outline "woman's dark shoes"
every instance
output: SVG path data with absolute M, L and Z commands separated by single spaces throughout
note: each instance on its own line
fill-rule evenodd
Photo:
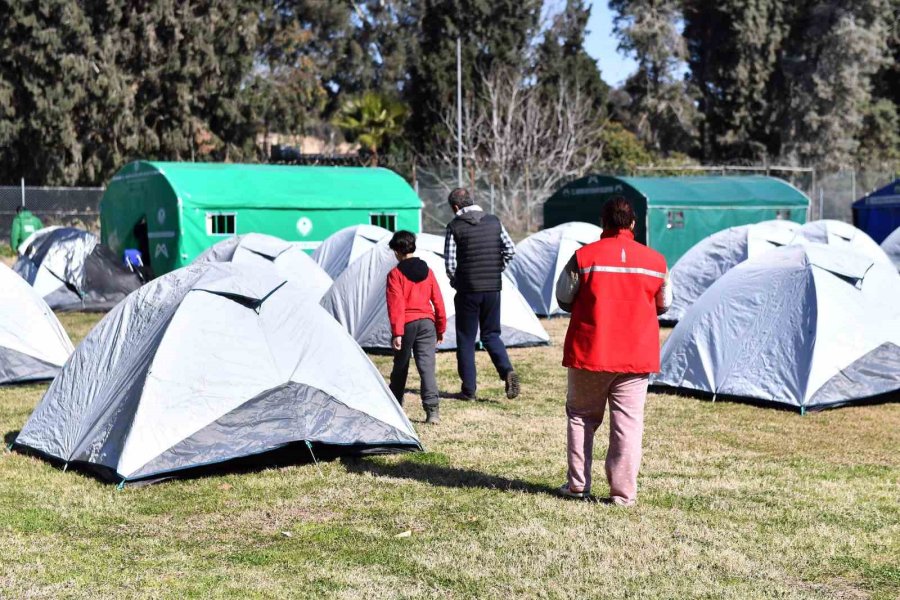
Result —
M 433 407 L 425 407 L 426 417 L 425 424 L 436 425 L 440 423 L 439 407 L 435 406 Z

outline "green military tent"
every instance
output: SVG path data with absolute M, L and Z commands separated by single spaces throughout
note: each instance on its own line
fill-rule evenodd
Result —
M 138 248 L 157 276 L 190 263 L 202 251 L 229 236 L 250 233 L 263 233 L 299 243 L 310 252 L 332 233 L 350 225 L 373 224 L 391 230 L 404 229 L 418 232 L 421 228 L 421 202 L 412 188 L 397 173 L 380 168 L 161 162 L 136 161 L 123 167 L 112 179 L 101 201 L 101 240 L 119 255 L 127 248 Z
M 633 204 L 637 217 L 636 238 L 664 254 L 670 265 L 695 244 L 709 235 L 732 226 L 748 224 L 774 219 L 787 219 L 805 224 L 810 200 L 805 194 L 783 180 L 766 176 L 631 177 L 590 175 L 564 185 L 548 199 L 544 206 L 544 227 L 549 228 L 566 222 L 579 221 L 597 223 L 605 200 L 622 195 Z

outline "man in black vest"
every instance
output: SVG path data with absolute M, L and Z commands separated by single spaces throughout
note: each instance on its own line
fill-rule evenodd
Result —
M 488 353 L 501 379 L 505 381 L 507 397 L 511 399 L 519 395 L 519 379 L 511 364 L 505 347 L 501 339 L 501 301 L 502 273 L 515 254 L 514 244 L 497 216 L 486 213 L 475 203 L 467 189 L 457 188 L 450 193 L 448 201 L 456 217 L 448 224 L 445 241 L 445 259 L 447 274 L 456 292 L 454 301 L 455 311 L 458 372 L 462 381 L 461 396 L 466 399 L 475 399 L 476 392 L 475 346 L 479 328 L 481 341 Z

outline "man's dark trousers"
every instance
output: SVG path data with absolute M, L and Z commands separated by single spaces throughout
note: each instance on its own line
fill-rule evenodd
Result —
M 478 336 L 479 326 L 481 333 L 480 338 L 492 361 L 501 379 L 505 379 L 508 373 L 513 370 L 505 346 L 500 338 L 501 330 L 501 291 L 491 292 L 457 292 L 454 299 L 455 311 L 458 373 L 462 382 L 462 394 L 475 397 L 477 386 L 476 380 L 475 345 Z
M 390 388 L 398 402 L 402 404 L 407 381 L 410 358 L 413 354 L 421 382 L 421 399 L 424 407 L 436 407 L 439 403 L 439 391 L 435 376 L 436 360 L 436 331 L 434 322 L 429 319 L 420 319 L 406 324 L 400 351 L 395 351 L 393 367 L 390 378 Z

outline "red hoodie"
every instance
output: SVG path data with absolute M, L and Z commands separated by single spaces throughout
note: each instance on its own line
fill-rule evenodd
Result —
M 406 323 L 422 319 L 429 319 L 435 322 L 437 335 L 442 336 L 446 329 L 447 319 L 442 295 L 437 281 L 425 262 L 418 258 L 409 258 L 402 261 L 388 273 L 386 293 L 389 319 L 393 336 L 403 336 Z

